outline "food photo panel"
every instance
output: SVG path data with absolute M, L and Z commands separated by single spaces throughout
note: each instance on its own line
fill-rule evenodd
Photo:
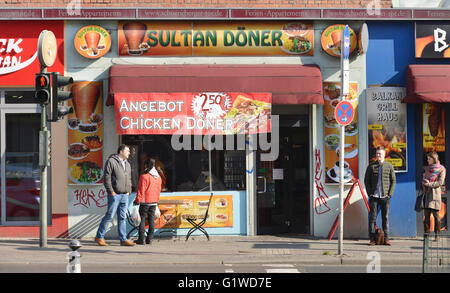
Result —
M 74 96 L 69 102 L 69 106 L 73 107 L 74 111 L 68 117 L 68 176 L 69 184 L 95 184 L 102 183 L 103 171 L 103 122 L 102 99 L 102 82 L 82 81 L 73 84 L 70 88 Z

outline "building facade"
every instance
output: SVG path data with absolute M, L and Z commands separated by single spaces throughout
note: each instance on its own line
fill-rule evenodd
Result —
M 52 140 L 52 161 L 50 181 L 49 237 L 93 237 L 105 210 L 106 196 L 101 177 L 103 164 L 122 142 L 133 146 L 136 152 L 133 165 L 137 173 L 145 155 L 158 158 L 167 176 L 166 189 L 161 195 L 164 200 L 182 199 L 183 203 L 162 205 L 164 212 L 157 225 L 161 230 L 174 229 L 178 235 L 185 235 L 190 227 L 185 217 L 194 214 L 203 216 L 209 197 L 209 181 L 213 182 L 213 196 L 206 228 L 213 235 L 246 235 L 292 233 L 328 237 L 338 213 L 338 203 L 336 123 L 333 116 L 340 90 L 340 60 L 332 33 L 347 23 L 352 30 L 353 51 L 350 57 L 350 100 L 356 110 L 355 121 L 346 130 L 346 196 L 353 177 L 363 181 L 365 169 L 370 159 L 376 133 L 369 114 L 373 105 L 367 102 L 367 93 L 406 96 L 406 71 L 409 64 L 429 62 L 414 57 L 414 24 L 435 11 L 419 11 L 408 9 L 381 9 L 379 16 L 366 9 L 343 10 L 330 8 L 286 9 L 222 9 L 218 4 L 212 9 L 80 8 L 78 15 L 69 15 L 67 9 L 11 9 L 8 16 L 29 13 L 28 20 L 3 20 L 3 24 L 19 23 L 32 28 L 37 40 L 41 25 L 54 32 L 59 42 L 58 61 L 49 71 L 58 71 L 74 78 L 72 105 L 76 111 L 63 121 L 51 124 Z M 36 209 L 39 192 L 26 184 L 36 184 L 36 136 L 32 136 L 38 129 L 39 105 L 16 98 L 34 89 L 34 74 L 40 69 L 34 65 L 29 72 L 6 73 L 0 77 L 2 93 L 1 121 L 2 181 L 6 183 L 2 190 L 0 236 L 37 236 L 39 225 Z M 234 102 L 241 96 L 253 101 L 255 107 L 269 104 L 272 117 L 278 117 L 278 124 L 272 119 L 272 133 L 268 141 L 276 142 L 278 157 L 266 162 L 260 158 L 275 148 L 261 149 L 261 132 L 253 150 L 251 138 L 234 133 L 217 137 L 233 137 L 235 148 L 217 148 L 210 153 L 203 147 L 179 150 L 173 146 L 172 133 L 150 118 L 166 118 L 171 106 L 184 104 L 192 106 L 195 97 L 217 98 L 220 92 Z M 393 236 L 415 236 L 420 232 L 421 220 L 413 210 L 417 177 L 423 165 L 415 154 L 421 149 L 415 129 L 421 124 L 418 120 L 420 106 L 402 103 L 406 113 L 402 127 L 405 141 L 394 141 L 392 160 L 398 165 L 398 185 L 391 204 L 391 231 Z M 344 222 L 344 237 L 367 238 L 367 210 L 363 195 L 357 187 L 346 206 Z M 365 22 L 369 32 L 369 49 L 362 53 L 356 42 Z M 138 101 L 146 101 L 148 109 L 139 108 L 137 116 L 128 115 L 127 107 L 136 106 Z M 201 113 L 189 110 L 185 114 L 198 124 Z M 133 41 L 129 31 L 145 31 Z M 202 143 L 208 132 L 194 134 Z M 25 202 L 18 196 L 35 199 L 34 203 Z M 36 117 L 22 118 L 23 113 L 33 113 Z M 141 29 L 130 30 L 130 24 L 140 25 Z M 117 229 L 111 228 L 108 237 L 114 237 Z M 246 148 L 237 148 L 242 137 Z M 9 207 L 19 204 L 18 214 Z M 443 58 L 433 63 L 449 63 Z M 0 39 L 20 38 L 6 35 Z M 165 108 L 152 111 L 154 105 Z M 442 19 L 430 16 L 434 22 Z M 19 64 L 29 57 L 24 55 Z M 34 211 L 25 215 L 25 209 Z M 34 13 L 36 20 L 29 20 Z

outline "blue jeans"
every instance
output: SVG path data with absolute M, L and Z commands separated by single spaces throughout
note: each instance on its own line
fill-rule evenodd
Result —
M 126 216 L 128 208 L 128 195 L 124 194 L 117 194 L 114 196 L 108 194 L 108 204 L 107 211 L 100 224 L 96 236 L 98 238 L 104 238 L 105 233 L 107 228 L 109 224 L 112 220 L 117 211 L 118 223 L 118 230 L 120 241 L 127 241 L 126 234 Z

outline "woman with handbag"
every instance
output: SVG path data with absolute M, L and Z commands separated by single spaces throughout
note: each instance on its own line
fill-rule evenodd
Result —
M 441 187 L 444 186 L 445 182 L 446 171 L 445 167 L 440 164 L 438 154 L 434 151 L 427 154 L 427 162 L 429 166 L 425 168 L 425 172 L 422 183 L 424 195 L 424 233 L 428 234 L 430 230 L 431 215 L 433 215 L 435 225 L 434 229 L 436 237 L 435 241 L 439 241 L 440 228 L 440 221 L 439 212 L 441 208 Z
M 144 173 L 140 176 L 139 180 L 137 193 L 134 205 L 139 205 L 139 212 L 141 219 L 139 227 L 139 234 L 138 239 L 134 242 L 137 244 L 144 245 L 144 236 L 145 232 L 146 216 L 148 216 L 149 227 L 145 243 L 150 245 L 154 235 L 155 221 L 155 211 L 159 202 L 162 180 L 161 176 L 155 168 L 155 160 L 150 158 L 146 159 L 144 164 L 145 168 Z

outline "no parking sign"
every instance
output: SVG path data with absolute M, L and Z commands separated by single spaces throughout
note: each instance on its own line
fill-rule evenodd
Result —
M 335 118 L 337 122 L 341 125 L 345 126 L 351 123 L 354 117 L 355 113 L 353 105 L 350 102 L 346 101 L 342 101 L 337 104 L 337 105 L 335 109 Z

